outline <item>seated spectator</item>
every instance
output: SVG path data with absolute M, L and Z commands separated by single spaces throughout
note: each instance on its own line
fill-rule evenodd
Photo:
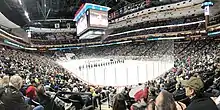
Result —
M 150 102 L 147 108 L 147 110 L 177 110 L 177 109 L 174 99 L 170 93 L 164 90 L 162 91 L 161 91 L 155 100 L 155 102 L 151 101 Z
M 109 106 L 112 107 L 113 105 L 114 100 L 117 90 L 115 88 L 109 95 Z
M 32 110 L 32 108 L 32 107 L 25 103 L 25 100 L 23 96 L 19 90 L 21 87 L 23 82 L 21 77 L 17 75 L 15 75 L 10 78 L 10 82 L 9 85 L 4 88 L 2 92 L 1 90 L 1 96 L 0 100 L 4 103 L 4 106 L 0 106 L 5 108 L 0 108 L 2 110 Z M 43 107 L 41 106 L 37 106 L 39 107 L 35 107 L 33 110 L 43 110 Z
M 148 100 L 155 100 L 156 98 L 156 92 L 154 88 L 154 87 L 151 86 L 149 89 L 149 93 Z
M 46 95 L 45 90 L 43 85 L 39 85 L 37 88 L 37 101 L 42 105 L 46 108 L 44 109 L 48 109 L 45 107 L 49 107 L 50 105 L 50 101 L 51 101 L 49 96 Z
M 4 76 L 2 79 L 2 83 L 3 87 L 10 85 L 9 84 L 9 76 Z
M 72 95 L 68 98 L 75 101 L 79 101 L 77 102 L 81 105 L 78 107 L 79 106 L 75 107 L 78 109 L 82 109 L 83 105 L 84 107 L 84 102 L 81 96 L 79 95 L 73 94 L 75 95 Z M 74 89 L 73 91 L 74 93 L 78 93 L 79 92 L 78 89 Z
M 147 104 L 148 94 L 148 88 L 143 89 L 145 90 L 141 90 L 139 91 L 134 95 L 136 103 L 135 103 L 131 106 L 131 110 L 142 110 L 143 108 L 143 110 L 147 108 Z
M 27 86 L 26 84 L 23 84 L 20 90 L 21 93 L 25 96 L 26 96 L 26 92 Z
M 72 91 L 75 92 L 79 92 L 79 90 L 75 84 L 74 87 Z
M 180 84 L 177 84 L 176 89 L 173 93 L 174 97 L 175 100 L 178 101 L 179 101 L 186 98 L 184 88 L 181 87 Z
M 216 105 L 212 99 L 208 97 L 207 98 L 204 94 L 203 87 L 204 89 L 204 84 L 202 80 L 201 79 L 201 78 L 196 77 L 192 77 L 188 80 L 186 80 L 182 81 L 182 84 L 185 88 L 187 98 L 188 96 L 191 100 L 190 103 L 187 107 L 186 110 L 218 110 L 217 106 Z
M 217 96 L 219 97 L 215 99 L 215 102 L 219 110 L 220 110 L 220 96 Z
M 33 81 L 31 81 L 31 85 L 29 86 L 28 87 L 26 91 L 26 96 L 32 100 L 35 100 L 37 96 L 36 87 L 36 83 L 33 79 Z
M 0 88 L 3 88 L 3 81 L 1 77 L 0 80 Z
M 113 110 L 126 110 L 127 108 L 126 107 L 125 98 L 123 94 L 121 93 L 120 93 L 116 95 L 115 98 L 113 105 Z

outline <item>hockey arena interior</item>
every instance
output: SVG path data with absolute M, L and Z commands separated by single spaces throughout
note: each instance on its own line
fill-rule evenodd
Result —
M 0 110 L 220 110 L 220 0 L 0 0 Z

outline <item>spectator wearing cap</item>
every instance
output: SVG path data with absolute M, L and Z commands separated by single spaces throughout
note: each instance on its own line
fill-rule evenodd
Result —
M 136 103 L 135 103 L 131 106 L 131 110 L 133 110 L 146 109 L 147 107 L 148 92 L 148 88 L 145 88 L 137 92 L 134 96 Z
M 186 96 L 190 98 L 190 103 L 187 107 L 186 110 L 218 110 L 217 106 L 216 105 L 212 99 L 208 97 L 207 98 L 204 94 L 203 87 L 204 89 L 204 84 L 202 80 L 200 79 L 202 78 L 196 77 L 192 77 L 188 80 L 184 80 L 183 79 L 182 84 L 184 87 L 186 92 Z

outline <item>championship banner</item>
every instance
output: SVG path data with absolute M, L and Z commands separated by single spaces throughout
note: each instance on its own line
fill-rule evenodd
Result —
M 205 16 L 208 16 L 210 12 L 209 6 L 206 6 L 204 9 Z

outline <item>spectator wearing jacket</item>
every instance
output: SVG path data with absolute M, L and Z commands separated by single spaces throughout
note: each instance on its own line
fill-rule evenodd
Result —
M 126 110 L 127 109 L 125 101 L 125 97 L 124 94 L 120 93 L 116 95 L 113 103 L 113 108 L 112 106 L 113 110 Z
M 49 96 L 47 94 L 46 96 L 45 90 L 43 85 L 42 84 L 38 86 L 37 89 L 37 101 L 42 105 L 45 107 L 46 110 L 47 108 L 50 104 L 51 101 Z
M 77 102 L 81 105 L 80 106 L 76 106 L 77 109 L 82 109 L 82 108 L 84 105 L 85 104 L 82 98 L 79 94 L 76 94 L 72 95 L 68 98 L 76 101 L 79 101 Z M 74 94 L 75 93 L 79 93 L 79 91 L 76 87 L 75 89 L 73 89 Z
M 114 98 L 115 100 L 116 91 L 117 93 L 116 89 L 112 89 L 114 90 L 109 94 L 109 106 L 112 107 L 113 106 Z
M 145 110 L 147 107 L 148 91 L 148 88 L 144 88 L 144 89 L 139 91 L 134 95 L 136 103 L 135 103 L 131 106 L 131 110 Z
M 183 79 L 182 84 L 184 87 L 186 92 L 186 96 L 190 98 L 190 103 L 187 107 L 186 110 L 218 110 L 217 106 L 216 105 L 212 99 L 208 97 L 207 98 L 204 94 L 203 87 L 204 89 L 204 84 L 202 80 L 200 79 L 202 78 L 196 77 L 192 77 L 188 80 L 184 80 Z
M 0 99 L 4 104 L 4 108 L 0 108 L 0 109 L 7 110 L 31 110 L 29 105 L 26 104 L 24 98 L 22 94 L 19 90 L 21 88 L 22 84 L 22 82 L 23 82 L 21 77 L 17 75 L 15 75 L 10 78 L 10 84 L 3 89 L 2 89 L 1 93 L 1 97 Z

